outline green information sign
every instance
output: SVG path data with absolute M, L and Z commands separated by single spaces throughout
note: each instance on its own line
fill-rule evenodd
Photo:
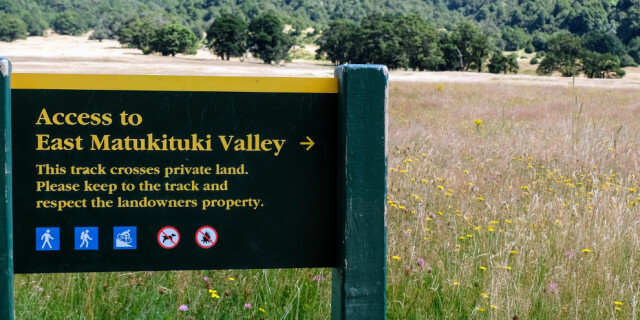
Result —
M 184 91 L 96 90 L 16 89 L 12 90 L 13 122 L 23 124 L 12 128 L 14 172 L 21 172 L 21 178 L 13 180 L 14 200 L 14 231 L 17 236 L 14 241 L 15 273 L 153 270 L 313 267 L 332 267 L 336 266 L 337 93 L 200 92 Z M 122 76 L 117 82 L 144 81 L 144 77 Z
M 332 316 L 337 319 L 384 317 L 386 238 L 384 199 L 386 191 L 386 68 L 379 66 L 349 66 L 336 69 L 336 79 L 23 74 L 10 76 L 8 60 L 0 60 L 7 69 L 3 74 L 3 100 L 5 133 L 6 196 L 0 222 L 0 230 L 8 230 L 0 241 L 0 267 L 6 266 L 11 279 L 15 273 L 86 272 L 109 271 L 334 267 Z M 1 279 L 0 290 L 13 291 L 8 279 Z

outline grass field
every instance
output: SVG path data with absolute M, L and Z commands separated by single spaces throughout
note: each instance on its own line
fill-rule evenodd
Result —
M 629 319 L 640 316 L 640 237 L 640 91 L 636 88 L 609 88 L 558 86 L 535 86 L 504 83 L 427 83 L 390 82 L 389 148 L 387 317 L 391 319 Z M 33 275 L 17 275 L 15 282 L 17 319 L 329 319 L 331 282 L 330 269 L 302 270 L 246 270 Z

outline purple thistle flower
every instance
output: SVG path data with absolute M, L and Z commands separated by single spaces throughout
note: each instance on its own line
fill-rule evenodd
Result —
M 572 251 L 568 250 L 566 250 L 565 253 L 564 252 L 566 258 L 569 259 L 573 258 L 574 254 Z
M 251 309 L 252 307 L 251 303 L 245 303 L 244 305 L 244 309 Z
M 424 259 L 420 257 L 417 260 L 417 262 L 418 266 L 423 267 L 424 267 L 425 263 Z
M 312 281 L 317 282 L 322 281 L 326 279 L 324 276 L 314 276 L 312 280 Z
M 185 312 L 183 311 L 188 311 L 188 306 L 184 304 L 183 304 L 177 309 L 179 310 Z
M 209 277 L 208 276 L 204 276 L 203 280 L 204 278 L 204 281 L 209 281 Z

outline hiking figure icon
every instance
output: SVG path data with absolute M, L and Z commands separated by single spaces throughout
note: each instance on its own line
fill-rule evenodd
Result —
M 82 241 L 80 247 L 83 247 L 85 244 L 88 249 L 89 245 L 89 240 L 93 240 L 89 235 L 89 231 L 88 229 L 84 231 L 83 231 L 80 238 Z
M 55 251 L 60 250 L 60 228 L 56 227 L 36 227 L 35 233 L 36 243 L 36 251 Z
M 98 250 L 98 227 L 75 227 L 75 240 L 74 242 L 75 246 L 75 250 Z
M 52 248 L 50 241 L 50 240 L 54 240 L 56 239 L 52 237 L 50 233 L 50 229 L 47 229 L 45 233 L 41 236 L 41 240 L 44 240 L 43 244 L 41 248 L 44 249 L 45 245 L 48 245 L 49 249 L 53 249 Z

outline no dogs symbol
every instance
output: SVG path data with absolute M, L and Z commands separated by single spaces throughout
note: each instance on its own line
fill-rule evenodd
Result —
M 207 249 L 212 247 L 217 243 L 218 238 L 216 230 L 209 226 L 202 226 L 196 233 L 196 242 L 201 248 Z
M 158 242 L 163 248 L 167 249 L 171 249 L 177 246 L 180 240 L 180 235 L 176 228 L 169 226 L 162 228 L 158 233 L 157 238 Z

